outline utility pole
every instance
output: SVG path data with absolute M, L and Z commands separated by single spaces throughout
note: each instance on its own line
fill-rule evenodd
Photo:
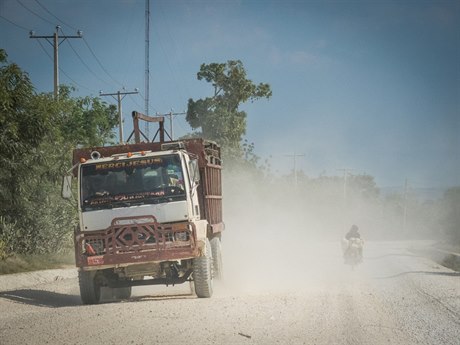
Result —
M 170 136 L 171 140 L 175 140 L 173 138 L 173 116 L 181 115 L 185 115 L 187 113 L 185 112 L 179 112 L 173 113 L 171 110 L 171 112 L 164 114 L 158 114 L 157 112 L 156 116 L 160 116 L 169 117 L 170 127 Z
M 284 156 L 289 157 L 293 157 L 294 165 L 294 184 L 296 188 L 298 183 L 297 172 L 297 157 L 303 157 L 306 155 L 304 154 L 299 154 L 293 153 L 295 154 L 287 154 Z
M 343 171 L 344 176 L 343 193 L 344 202 L 346 205 L 347 193 L 347 179 L 350 174 L 351 170 L 352 171 L 356 169 L 345 168 L 341 168 L 343 169 L 336 169 L 339 171 Z
M 138 90 L 136 89 L 132 92 L 118 91 L 115 93 L 102 93 L 102 91 L 100 91 L 100 96 L 111 96 L 118 102 L 118 106 L 119 126 L 119 132 L 120 144 L 123 144 L 123 125 L 122 106 L 122 102 L 121 102 L 126 95 L 131 94 L 138 94 Z
M 59 31 L 61 27 L 57 24 L 55 32 L 52 36 L 36 36 L 34 31 L 30 31 L 30 34 L 29 38 L 33 38 L 37 39 L 42 38 L 46 39 L 53 47 L 54 53 L 54 96 L 56 100 L 59 98 L 59 75 L 58 52 L 58 48 L 60 44 L 69 38 L 82 38 L 82 31 L 78 30 L 77 32 L 77 36 L 59 36 Z

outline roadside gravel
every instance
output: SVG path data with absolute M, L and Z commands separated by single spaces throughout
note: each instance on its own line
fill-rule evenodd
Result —
M 81 305 L 75 270 L 53 270 L 31 277 L 28 273 L 0 278 L 0 283 L 12 278 L 22 285 L 0 293 L 0 345 L 33 344 L 185 344 L 336 344 L 457 345 L 460 338 L 460 274 L 407 251 L 407 244 L 395 242 L 367 242 L 364 263 L 354 270 L 344 265 L 340 256 L 332 254 L 340 247 L 334 243 L 315 243 L 306 253 L 314 253 L 314 261 L 297 251 L 297 260 L 264 269 L 263 260 L 255 257 L 247 270 L 237 256 L 227 262 L 227 280 L 224 285 L 216 285 L 214 297 L 207 299 L 200 299 L 191 294 L 188 284 L 172 287 L 146 287 L 133 289 L 133 296 L 130 300 L 85 306 Z M 240 245 L 239 258 L 245 259 Z
M 67 279 L 72 279 L 77 277 L 77 271 L 75 267 L 71 269 L 57 269 L 45 270 L 21 273 L 2 275 L 0 275 L 0 292 L 35 286 L 42 284 L 45 284 L 62 280 Z

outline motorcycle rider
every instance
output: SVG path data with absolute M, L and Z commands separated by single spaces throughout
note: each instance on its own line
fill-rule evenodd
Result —
M 346 239 L 349 240 L 352 238 L 359 238 L 360 240 L 361 236 L 360 235 L 358 226 L 353 224 L 350 229 L 345 236 Z
M 346 243 L 344 247 L 345 247 L 344 252 L 344 258 L 346 259 L 349 252 L 351 248 L 350 244 L 351 246 L 352 239 L 356 239 L 360 240 L 361 244 L 359 247 L 359 255 L 362 261 L 362 255 L 363 249 L 361 237 L 358 226 L 354 224 L 353 224 L 345 236 Z

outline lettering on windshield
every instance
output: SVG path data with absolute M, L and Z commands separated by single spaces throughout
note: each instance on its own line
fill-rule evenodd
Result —
M 165 191 L 158 191 L 154 192 L 145 192 L 128 195 L 121 194 L 112 196 L 106 196 L 88 200 L 84 200 L 89 206 L 93 206 L 102 205 L 114 202 L 134 201 L 141 200 L 151 197 L 160 197 L 165 196 Z
M 143 167 L 150 166 L 154 164 L 162 164 L 163 160 L 160 158 L 149 158 L 145 159 L 127 161 L 124 161 L 112 162 L 96 164 L 95 166 L 95 170 L 100 171 L 106 170 L 121 169 L 135 167 Z

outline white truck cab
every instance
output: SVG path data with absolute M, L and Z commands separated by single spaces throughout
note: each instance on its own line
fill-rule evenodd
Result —
M 79 166 L 79 180 L 78 192 L 80 225 L 82 231 L 94 231 L 108 228 L 115 218 L 124 218 L 148 215 L 153 215 L 158 223 L 171 223 L 184 221 L 193 222 L 197 225 L 199 238 L 206 238 L 207 220 L 201 220 L 200 209 L 197 190 L 199 183 L 199 174 L 196 158 L 191 158 L 185 150 L 168 150 L 157 152 L 146 151 L 115 154 L 109 157 L 101 158 L 97 152 L 93 152 L 92 159 L 87 160 Z

